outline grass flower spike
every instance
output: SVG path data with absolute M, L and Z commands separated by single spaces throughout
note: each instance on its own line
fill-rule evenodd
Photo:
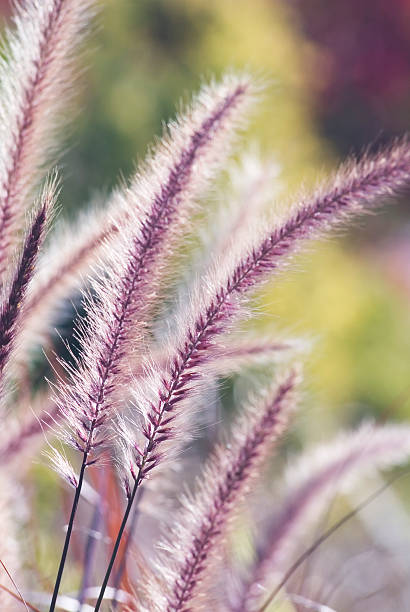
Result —
M 96 297 L 89 301 L 87 307 L 87 326 L 78 332 L 83 351 L 75 369 L 67 368 L 71 376 L 69 383 L 61 386 L 57 401 L 65 422 L 71 429 L 67 438 L 83 455 L 70 524 L 71 528 L 83 481 L 85 469 L 97 460 L 102 446 L 109 440 L 107 426 L 117 407 L 118 395 L 129 380 L 129 359 L 143 339 L 147 310 L 158 289 L 157 284 L 176 239 L 187 226 L 195 198 L 212 175 L 217 171 L 219 163 L 225 156 L 235 128 L 249 102 L 251 86 L 248 80 L 229 76 L 220 84 L 204 88 L 185 115 L 177 123 L 171 124 L 169 136 L 165 136 L 143 170 L 123 193 L 124 206 L 127 210 L 129 227 L 121 229 L 121 243 L 111 244 L 108 259 L 109 272 L 94 281 L 93 286 Z M 59 460 L 55 456 L 54 465 L 73 483 L 71 471 L 63 457 Z
M 199 612 L 213 609 L 234 612 L 261 612 L 289 588 L 286 566 L 305 532 L 338 491 L 372 470 L 396 466 L 410 456 L 410 431 L 406 425 L 363 426 L 310 454 L 301 454 L 300 464 L 285 476 L 285 494 L 276 496 L 262 526 L 259 492 L 255 490 L 246 514 L 259 533 L 248 541 L 252 555 L 234 560 L 230 536 L 235 529 L 235 553 L 247 541 L 243 502 L 264 473 L 265 463 L 288 427 L 297 403 L 299 365 L 310 342 L 287 338 L 283 331 L 244 330 L 242 323 L 252 315 L 251 300 L 259 288 L 289 267 L 292 257 L 356 217 L 375 210 L 410 185 L 410 141 L 404 137 L 374 154 L 348 160 L 328 179 L 287 206 L 272 205 L 280 196 L 277 161 L 251 152 L 230 163 L 227 176 L 220 173 L 233 153 L 237 136 L 261 88 L 251 75 L 231 72 L 203 86 L 165 130 L 136 171 L 113 190 L 104 205 L 59 226 L 42 248 L 60 187 L 56 172 L 47 178 L 67 116 L 65 104 L 72 99 L 75 57 L 100 3 L 95 0 L 16 0 L 15 30 L 7 32 L 0 64 L 0 397 L 2 428 L 0 432 L 0 511 L 3 534 L 0 543 L 0 609 L 5 610 L 124 612 Z M 249 395 L 248 386 L 256 391 L 240 415 L 234 414 L 227 442 L 214 445 L 217 421 L 233 413 L 238 395 Z M 59 499 L 61 480 L 49 480 L 40 467 L 31 467 L 43 445 L 47 447 L 49 462 L 71 487 Z M 295 606 L 315 606 L 320 598 L 302 588 L 288 597 Z M 81 315 L 68 308 L 57 318 L 60 307 L 82 292 Z M 58 531 L 62 535 L 61 558 L 51 568 Z M 303 432 L 297 431 L 284 452 L 303 444 Z M 112 7 L 116 27 L 122 22 L 119 0 Z M 181 481 L 191 493 L 171 498 Z M 343 542 L 340 554 L 350 558 L 355 547 Z M 133 82 L 119 79 L 120 93 L 129 92 Z M 97 121 L 92 128 L 102 143 L 106 134 Z M 54 517 L 46 505 L 51 495 L 60 515 Z M 119 98 L 117 94 L 104 97 L 105 111 Z M 158 14 L 141 6 L 145 23 Z M 123 128 L 128 114 L 121 111 L 116 123 Z M 153 34 L 147 26 L 141 45 Z M 182 269 L 191 255 L 190 269 Z
M 15 271 L 11 280 L 6 286 L 0 312 L 0 375 L 3 371 L 18 334 L 18 324 L 24 311 L 24 301 L 29 283 L 32 278 L 39 250 L 44 238 L 48 219 L 56 198 L 57 180 L 52 178 L 46 185 L 40 198 L 38 206 L 26 236 L 20 257 L 17 263 Z
M 23 4 L 16 4 L 15 31 L 9 31 L 6 40 L 7 59 L 2 59 L 0 67 L 0 80 L 2 87 L 0 97 L 0 124 L 1 136 L 0 159 L 0 275 L 4 275 L 16 240 L 16 232 L 30 204 L 30 198 L 33 188 L 37 186 L 44 173 L 44 166 L 48 164 L 56 141 L 55 135 L 58 124 L 62 122 L 62 111 L 72 90 L 73 49 L 76 49 L 88 23 L 91 11 L 95 3 L 91 0 L 28 0 Z
M 291 415 L 295 407 L 295 390 L 298 380 L 296 372 L 292 371 L 260 401 L 247 410 L 233 431 L 229 443 L 217 449 L 204 470 L 195 496 L 183 500 L 184 510 L 177 520 L 175 530 L 164 545 L 167 550 L 154 572 L 162 577 L 160 583 L 166 593 L 158 592 L 152 585 L 148 585 L 149 604 L 147 609 L 170 612 L 187 612 L 192 609 L 199 610 L 206 609 L 206 586 L 218 568 L 217 559 L 226 537 L 227 528 L 234 514 L 240 510 L 240 505 L 251 485 L 260 474 L 260 467 L 277 441 L 286 429 Z
M 406 425 L 391 425 L 379 426 L 365 424 L 355 431 L 339 435 L 336 439 L 318 446 L 303 453 L 296 463 L 290 466 L 284 478 L 286 494 L 274 516 L 251 572 L 251 577 L 244 591 L 245 595 L 242 601 L 235 609 L 242 612 L 253 612 L 260 609 L 261 601 L 265 599 L 267 590 L 282 575 L 288 561 L 302 536 L 320 517 L 335 495 L 347 493 L 365 476 L 379 470 L 387 469 L 401 464 L 407 461 L 410 455 L 410 428 Z
M 316 239 L 354 215 L 366 212 L 396 191 L 410 182 L 410 147 L 406 141 L 372 158 L 365 158 L 360 162 L 343 166 L 332 182 L 318 189 L 313 196 L 294 208 L 280 224 L 269 231 L 263 228 L 249 241 L 249 245 L 241 245 L 235 257 L 225 266 L 216 267 L 207 274 L 185 310 L 179 317 L 175 326 L 179 333 L 171 337 L 167 351 L 168 368 L 147 365 L 148 375 L 135 385 L 135 403 L 145 419 L 143 431 L 146 440 L 144 448 L 135 440 L 135 462 L 134 479 L 138 486 L 146 473 L 154 468 L 162 456 L 158 447 L 173 438 L 176 429 L 174 420 L 178 417 L 186 420 L 183 410 L 184 403 L 198 387 L 197 381 L 201 376 L 201 370 L 212 358 L 213 352 L 218 353 L 218 341 L 220 336 L 227 331 L 232 323 L 242 312 L 243 299 L 249 291 L 267 280 L 270 274 L 284 268 L 290 255 L 302 248 L 309 239 Z M 126 435 L 125 445 L 131 438 Z
M 64 387 L 58 401 L 66 421 L 74 430 L 73 442 L 87 456 L 100 446 L 103 440 L 98 434 L 116 406 L 115 393 L 129 377 L 128 363 L 137 343 L 142 342 L 148 295 L 152 298 L 157 290 L 157 281 L 172 243 L 187 225 L 192 208 L 192 200 L 221 155 L 225 155 L 226 147 L 248 95 L 249 83 L 229 77 L 220 85 L 211 90 L 207 88 L 200 94 L 185 118 L 171 127 L 174 142 L 163 141 L 147 166 L 144 173 L 138 176 L 122 196 L 129 207 L 129 229 L 122 228 L 121 244 L 110 245 L 109 263 L 110 273 L 94 282 L 94 288 L 97 298 L 88 304 L 87 332 L 80 332 L 80 340 L 83 348 L 81 361 L 72 375 L 72 382 Z M 153 175 L 162 181 L 156 190 L 147 182 Z

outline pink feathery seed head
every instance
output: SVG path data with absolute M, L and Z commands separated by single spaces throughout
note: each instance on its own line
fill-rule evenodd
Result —
M 203 233 L 202 261 L 205 260 L 205 264 L 209 263 L 209 258 L 217 256 L 221 258 L 232 256 L 232 246 L 247 240 L 252 227 L 256 227 L 268 205 L 272 207 L 272 202 L 278 191 L 278 178 L 279 168 L 277 163 L 272 159 L 262 160 L 255 146 L 254 146 L 241 157 L 240 161 L 230 165 L 228 192 L 225 188 L 216 198 L 220 204 L 216 217 L 210 215 L 207 227 Z
M 257 285 L 267 280 L 269 273 L 280 270 L 285 264 L 290 254 L 296 251 L 310 239 L 315 239 L 353 216 L 371 209 L 393 193 L 408 185 L 410 178 L 410 147 L 406 139 L 372 158 L 366 156 L 356 164 L 350 162 L 342 167 L 331 182 L 317 191 L 310 200 L 306 200 L 290 211 L 281 222 L 268 231 L 264 227 L 244 245 L 239 245 L 239 250 L 232 258 L 209 270 L 201 286 L 196 288 L 193 298 L 174 326 L 178 331 L 167 347 L 168 365 L 166 369 L 154 366 L 152 375 L 136 385 L 136 403 L 144 417 L 142 455 L 137 461 L 138 485 L 147 472 L 155 468 L 164 454 L 158 448 L 175 438 L 175 434 L 184 424 L 185 435 L 189 428 L 189 415 L 184 414 L 185 400 L 198 390 L 204 364 L 209 362 L 217 348 L 216 341 L 229 327 L 243 310 L 244 296 Z M 172 453 L 172 445 L 168 444 L 167 453 Z
M 277 335 L 270 333 L 260 337 L 250 334 L 223 342 L 211 358 L 209 365 L 212 371 L 220 375 L 226 375 L 235 372 L 244 367 L 256 364 L 268 364 L 282 362 L 292 359 L 298 354 L 307 353 L 310 348 L 310 343 L 308 339 L 284 339 Z
M 28 0 L 23 3 L 16 3 L 15 30 L 7 32 L 5 44 L 7 52 L 0 62 L 0 81 L 2 85 L 0 100 L 0 273 L 3 274 L 16 241 L 16 233 L 29 203 L 31 193 L 42 177 L 55 148 L 56 126 L 66 120 L 61 111 L 66 105 L 74 88 L 72 75 L 73 53 L 86 30 L 95 2 L 91 0 Z
M 156 290 L 157 281 L 174 250 L 176 239 L 189 229 L 197 199 L 220 169 L 231 150 L 233 137 L 254 98 L 257 87 L 249 77 L 240 75 L 226 75 L 220 83 L 204 86 L 191 105 L 176 121 L 171 123 L 159 145 L 134 178 L 129 188 L 123 192 L 123 199 L 128 205 L 133 222 L 141 230 L 135 235 L 133 249 L 139 250 L 141 260 L 140 267 L 145 267 L 145 278 L 149 278 L 150 288 Z
M 2 372 L 7 362 L 14 343 L 18 334 L 17 323 L 24 314 L 24 307 L 26 294 L 29 283 L 32 279 L 39 250 L 43 241 L 46 232 L 47 222 L 57 196 L 58 183 L 57 174 L 47 182 L 39 201 L 38 206 L 26 235 L 23 247 L 12 277 L 8 285 L 6 285 L 0 311 L 0 372 Z
M 225 376 L 234 373 L 248 366 L 278 363 L 293 359 L 297 355 L 305 354 L 311 349 L 312 341 L 307 338 L 284 338 L 281 334 L 269 332 L 261 336 L 251 333 L 239 334 L 221 341 L 212 352 L 207 361 L 203 363 L 203 374 L 205 378 L 208 371 L 212 377 Z M 153 363 L 159 368 L 165 369 L 167 365 L 167 359 L 168 355 L 166 347 L 159 348 L 155 346 L 149 349 Z M 139 358 L 132 371 L 134 379 L 141 379 L 147 374 L 146 363 Z
M 292 553 L 300 539 L 317 520 L 335 495 L 348 492 L 354 487 L 359 479 L 378 470 L 394 467 L 408 460 L 410 453 L 410 427 L 406 425 L 391 425 L 377 426 L 367 423 L 355 431 L 341 434 L 335 439 L 307 451 L 294 463 L 290 465 L 285 476 L 285 496 L 280 505 L 280 509 L 272 519 L 270 528 L 264 538 L 247 583 L 243 589 L 242 602 L 234 609 L 238 612 L 252 612 L 259 609 L 267 588 L 280 578 Z
M 267 392 L 265 397 L 247 410 L 233 429 L 228 445 L 218 447 L 206 467 L 193 497 L 184 499 L 184 508 L 170 537 L 164 545 L 166 551 L 160 559 L 157 569 L 164 577 L 164 582 L 168 587 L 162 596 L 153 593 L 152 598 L 155 610 L 165 612 L 187 612 L 192 609 L 203 610 L 203 597 L 207 582 L 216 568 L 219 554 L 224 543 L 231 520 L 239 510 L 241 502 L 260 473 L 260 469 L 275 444 L 286 429 L 295 406 L 295 389 L 300 377 L 295 368 L 282 378 L 281 382 Z
M 64 222 L 54 230 L 50 244 L 44 251 L 38 262 L 38 270 L 29 288 L 25 310 L 24 326 L 21 330 L 18 349 L 14 362 L 17 367 L 26 364 L 32 347 L 40 343 L 45 344 L 58 308 L 64 300 L 68 300 L 79 287 L 85 283 L 84 278 L 90 273 L 92 264 L 96 265 L 105 247 L 106 242 L 112 240 L 119 230 L 119 223 L 112 219 L 112 205 L 106 210 L 93 209 L 84 214 L 80 215 L 76 223 L 68 225 Z
M 246 292 L 252 286 L 261 282 L 267 278 L 269 272 L 280 270 L 289 255 L 301 248 L 306 241 L 319 238 L 328 231 L 343 224 L 357 215 L 372 211 L 375 207 L 383 204 L 388 199 L 410 185 L 410 144 L 407 138 L 394 144 L 371 157 L 366 155 L 359 162 L 347 161 L 333 177 L 317 188 L 316 192 L 309 198 L 302 198 L 301 202 L 293 206 L 283 220 L 271 232 L 261 229 L 251 245 L 245 257 L 239 255 L 237 266 L 225 281 L 229 291 Z
M 186 228 L 194 198 L 218 169 L 219 163 L 227 154 L 234 129 L 247 106 L 252 92 L 251 81 L 243 77 L 224 77 L 220 85 L 212 85 L 203 89 L 185 115 L 170 127 L 169 133 L 128 188 L 124 190 L 119 201 L 129 215 L 128 227 L 122 227 L 116 239 L 111 242 L 107 257 L 108 270 L 93 282 L 94 298 L 86 304 L 87 315 L 86 324 L 79 332 L 82 355 L 76 371 L 71 371 L 71 383 L 61 386 L 57 399 L 66 422 L 74 432 L 68 436 L 76 447 L 88 454 L 105 444 L 108 433 L 108 424 L 116 409 L 119 391 L 129 379 L 129 358 L 142 344 L 145 316 L 158 289 L 158 282 L 164 263 L 171 253 L 174 240 Z

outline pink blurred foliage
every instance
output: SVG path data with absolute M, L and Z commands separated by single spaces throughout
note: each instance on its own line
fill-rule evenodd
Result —
M 11 4 L 10 0 L 0 0 L 0 14 L 6 16 L 7 16 L 10 14 L 11 10 Z
M 408 128 L 408 109 L 410 98 L 410 0 L 345 0 L 341 2 L 291 0 L 297 18 L 303 31 L 314 44 L 317 51 L 311 67 L 312 83 L 317 91 L 317 110 L 320 118 L 344 114 L 359 114 L 363 124 L 372 122 L 373 138 L 379 136 L 380 129 L 389 133 Z M 371 117 L 365 116 L 368 111 Z

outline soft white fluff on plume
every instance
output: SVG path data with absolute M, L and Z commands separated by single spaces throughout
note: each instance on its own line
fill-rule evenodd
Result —
M 220 82 L 204 86 L 185 113 L 177 121 L 171 122 L 162 139 L 127 188 L 116 194 L 129 219 L 115 240 L 110 243 L 106 258 L 107 268 L 92 282 L 93 296 L 86 304 L 86 324 L 78 331 L 82 352 L 76 369 L 69 369 L 71 380 L 68 384 L 61 384 L 56 398 L 68 428 L 66 439 L 87 454 L 101 446 L 108 439 L 106 426 L 117 404 L 118 392 L 129 379 L 131 371 L 129 366 L 136 353 L 144 351 L 144 335 L 146 319 L 159 290 L 159 282 L 177 240 L 190 223 L 197 198 L 217 171 L 229 152 L 235 131 L 253 99 L 256 89 L 248 76 L 228 74 Z
M 73 53 L 84 33 L 95 4 L 94 0 L 28 0 L 16 4 L 15 19 L 15 29 L 7 32 L 5 40 L 6 52 L 0 60 L 0 235 L 0 276 L 4 271 L 16 240 L 16 232 L 31 202 L 29 196 L 41 179 L 55 149 L 55 131 L 63 120 L 62 111 L 73 90 Z
M 230 164 L 227 183 L 219 191 L 215 197 L 217 205 L 216 212 L 214 206 L 209 207 L 199 234 L 200 242 L 198 247 L 193 254 L 194 259 L 179 289 L 179 296 L 177 302 L 181 311 L 185 310 L 186 293 L 191 291 L 199 276 L 217 260 L 223 263 L 225 257 L 228 261 L 231 256 L 234 246 L 249 242 L 249 237 L 259 226 L 269 205 L 272 205 L 273 200 L 279 189 L 278 177 L 280 170 L 276 161 L 271 158 L 263 159 L 254 144 L 238 161 L 234 161 Z M 160 322 L 157 334 L 162 337 L 162 326 Z
M 204 375 L 208 369 L 212 376 L 227 376 L 235 373 L 246 367 L 259 366 L 282 363 L 291 359 L 297 354 L 307 353 L 311 347 L 311 342 L 306 338 L 287 338 L 280 334 L 269 331 L 262 334 L 253 332 L 236 333 L 221 340 L 219 348 L 213 351 L 208 362 L 204 363 Z M 156 344 L 150 351 L 152 362 L 165 368 L 167 364 L 167 352 L 164 348 L 160 349 Z M 134 378 L 143 377 L 146 373 L 146 363 L 139 361 L 133 369 Z
M 237 514 L 246 495 L 255 481 L 260 475 L 261 468 L 277 442 L 287 428 L 295 407 L 295 389 L 300 377 L 296 368 L 281 376 L 278 383 L 265 392 L 263 396 L 250 404 L 233 427 L 227 443 L 216 448 L 198 480 L 195 495 L 183 497 L 182 509 L 170 534 L 162 544 L 164 550 L 155 567 L 153 580 L 142 588 L 147 593 L 149 610 L 160 612 L 187 612 L 194 609 L 198 611 L 206 609 L 206 591 L 219 565 L 220 557 L 232 519 Z
M 280 364 L 295 358 L 295 355 L 305 354 L 309 351 L 311 344 L 308 339 L 300 338 L 285 338 L 276 333 L 248 333 L 234 335 L 236 336 L 221 340 L 220 346 L 210 358 L 209 367 L 214 375 L 225 376 L 232 374 L 246 367 L 261 366 L 273 364 Z
M 219 205 L 217 213 L 206 225 L 213 229 L 203 233 L 203 244 L 207 253 L 212 253 L 214 257 L 230 256 L 232 245 L 247 239 L 251 230 L 259 221 L 272 203 L 280 188 L 279 180 L 280 168 L 277 162 L 272 158 L 262 159 L 261 155 L 254 144 L 237 162 L 231 165 L 228 180 L 228 189 L 223 191 L 217 198 Z
M 4 283 L 0 289 L 0 388 L 2 392 L 5 379 L 5 370 L 9 368 L 11 354 L 18 344 L 25 313 L 25 308 L 27 292 L 34 275 L 39 251 L 43 243 L 58 194 L 59 182 L 57 172 L 48 178 L 28 220 L 27 229 L 25 233 L 23 242 L 18 252 L 14 255 Z
M 25 316 L 20 334 L 19 352 L 16 356 L 16 366 L 26 363 L 30 356 L 30 350 L 38 343 L 45 343 L 51 331 L 54 318 L 62 301 L 70 298 L 84 283 L 93 266 L 96 266 L 104 251 L 107 242 L 114 239 L 118 232 L 121 223 L 125 223 L 127 216 L 118 204 L 117 192 L 114 192 L 106 209 L 94 207 L 80 215 L 74 223 L 61 222 L 55 227 L 50 243 L 39 260 L 38 269 L 28 292 Z
M 186 400 L 201 389 L 197 382 L 218 347 L 216 343 L 244 311 L 244 302 L 252 290 L 266 282 L 271 274 L 280 272 L 287 266 L 292 255 L 305 248 L 308 243 L 341 226 L 354 216 L 372 210 L 388 199 L 396 192 L 408 186 L 410 181 L 410 146 L 405 138 L 372 157 L 365 156 L 356 163 L 351 161 L 341 167 L 332 180 L 318 186 L 315 192 L 290 208 L 282 218 L 260 226 L 256 232 L 250 232 L 247 240 L 234 245 L 230 258 L 224 258 L 210 266 L 201 283 L 195 283 L 192 297 L 185 300 L 186 305 L 171 322 L 173 332 L 170 341 L 166 343 L 167 365 L 145 362 L 147 375 L 134 384 L 135 404 L 143 422 L 142 427 L 136 427 L 135 442 L 126 454 L 125 469 L 129 466 L 129 458 L 134 456 L 131 472 L 134 494 L 146 474 L 179 448 L 172 440 L 177 436 L 186 441 L 189 437 L 192 411 L 185 410 Z M 134 438 L 132 433 L 123 436 L 125 446 Z
M 356 431 L 341 434 L 337 438 L 304 452 L 298 460 L 290 466 L 285 475 L 284 482 L 285 496 L 281 501 L 280 508 L 272 520 L 269 533 L 265 535 L 259 557 L 255 562 L 250 579 L 246 587 L 242 601 L 235 609 L 242 612 L 252 612 L 259 609 L 269 586 L 275 585 L 300 540 L 300 536 L 308 531 L 321 515 L 336 494 L 346 493 L 354 487 L 360 479 L 376 471 L 399 465 L 410 459 L 410 425 L 389 425 L 379 426 L 366 423 Z

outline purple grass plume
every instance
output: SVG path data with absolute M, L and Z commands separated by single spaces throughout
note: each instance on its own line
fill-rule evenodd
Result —
M 30 194 L 44 175 L 44 167 L 48 165 L 56 148 L 56 128 L 64 123 L 63 110 L 72 91 L 73 67 L 73 49 L 77 49 L 79 41 L 85 32 L 94 4 L 93 0 L 28 0 L 23 3 L 16 3 L 15 30 L 6 34 L 6 57 L 0 62 L 0 81 L 2 85 L 0 104 L 1 145 L 0 150 L 0 277 L 4 274 L 17 239 L 16 234 L 30 204 Z
M 55 203 L 58 184 L 57 178 L 55 177 L 46 183 L 26 235 L 20 257 L 15 265 L 15 271 L 11 279 L 5 286 L 0 312 L 0 375 L 2 374 L 10 356 L 14 344 L 18 336 L 20 320 L 24 313 L 25 298 L 29 284 L 32 278 L 39 251 L 45 236 L 49 216 Z
M 146 588 L 148 599 L 147 610 L 167 612 L 184 612 L 208 609 L 205 594 L 218 568 L 218 559 L 222 547 L 225 542 L 229 525 L 241 507 L 241 503 L 255 480 L 260 474 L 260 469 L 274 446 L 287 428 L 291 416 L 295 408 L 295 388 L 298 383 L 299 374 L 294 370 L 289 373 L 261 399 L 246 410 L 233 430 L 228 443 L 217 448 L 202 473 L 194 496 L 184 498 L 182 511 L 176 522 L 175 528 L 163 546 L 166 550 L 154 569 L 156 578 Z M 160 589 L 153 587 L 159 575 Z
M 248 77 L 228 75 L 218 84 L 212 84 L 203 88 L 191 106 L 177 122 L 171 123 L 161 142 L 132 182 L 122 193 L 122 202 L 127 211 L 128 218 L 127 227 L 121 227 L 120 241 L 109 244 L 108 267 L 92 284 L 94 294 L 86 303 L 86 323 L 79 327 L 78 334 L 82 355 L 76 361 L 76 368 L 66 366 L 70 381 L 60 385 L 56 395 L 63 421 L 62 433 L 68 443 L 80 451 L 83 457 L 78 477 L 73 477 L 74 472 L 67 459 L 55 449 L 50 454 L 52 463 L 59 473 L 76 488 L 67 534 L 51 604 L 50 612 L 54 610 L 86 468 L 98 461 L 102 449 L 110 443 L 109 429 L 110 421 L 121 400 L 131 376 L 129 365 L 130 357 L 143 347 L 147 316 L 152 307 L 165 266 L 177 240 L 189 226 L 195 207 L 195 200 L 218 170 L 230 149 L 229 145 L 244 113 L 253 97 L 254 89 Z
M 170 127 L 170 135 L 166 136 L 143 170 L 122 194 L 129 217 L 129 227 L 121 229 L 121 243 L 110 244 L 109 264 L 110 273 L 94 281 L 93 286 L 96 296 L 87 303 L 87 325 L 79 331 L 82 353 L 76 369 L 70 369 L 71 383 L 63 385 L 57 398 L 63 417 L 72 430 L 67 439 L 77 448 L 88 456 L 102 446 L 107 436 L 106 424 L 117 406 L 116 396 L 130 376 L 127 365 L 130 358 L 143 339 L 145 313 L 157 290 L 157 283 L 172 244 L 187 227 L 196 195 L 217 169 L 221 158 L 226 156 L 228 144 L 252 94 L 251 83 L 245 78 L 228 76 L 218 85 L 212 85 L 204 88 L 184 117 Z
M 372 158 L 366 157 L 356 163 L 350 162 L 342 167 L 332 180 L 318 188 L 311 198 L 292 208 L 283 221 L 267 230 L 265 224 L 249 240 L 248 244 L 241 243 L 232 259 L 224 265 L 215 265 L 195 289 L 189 303 L 178 316 L 173 326 L 178 332 L 168 341 L 166 369 L 149 359 L 145 363 L 146 376 L 134 383 L 134 402 L 143 420 L 141 428 L 143 436 L 138 435 L 139 419 L 134 433 L 124 423 L 121 429 L 123 434 L 124 466 L 130 465 L 131 483 L 128 487 L 139 486 L 144 477 L 165 458 L 172 456 L 173 448 L 178 449 L 181 437 L 185 442 L 189 437 L 190 415 L 184 406 L 201 387 L 200 382 L 205 364 L 209 364 L 214 353 L 221 352 L 217 341 L 243 312 L 243 303 L 247 293 L 268 280 L 269 276 L 285 267 L 291 255 L 301 249 L 308 240 L 319 238 L 332 229 L 339 226 L 355 215 L 369 211 L 410 183 L 410 147 L 406 139 Z
M 18 586 L 28 595 L 26 609 L 36 609 L 37 599 L 52 612 L 57 608 L 100 610 L 102 606 L 127 607 L 133 590 L 136 609 L 154 612 L 198 612 L 209 609 L 254 612 L 270 606 L 269 593 L 286 575 L 286 568 L 301 538 L 336 495 L 373 470 L 398 465 L 410 456 L 410 434 L 408 426 L 365 426 L 303 457 L 285 477 L 285 494 L 275 499 L 253 559 L 245 564 L 247 572 L 236 572 L 229 559 L 229 537 L 249 492 L 254 491 L 249 510 L 253 512 L 259 495 L 252 488 L 288 426 L 296 406 L 299 367 L 294 365 L 263 393 L 235 420 L 227 443 L 217 445 L 196 482 L 193 494 L 184 495 L 179 511 L 169 513 L 163 499 L 181 477 L 194 480 L 200 453 L 207 453 L 215 432 L 205 431 L 201 442 L 186 449 L 197 431 L 196 412 L 210 407 L 202 422 L 210 423 L 210 413 L 218 410 L 217 378 L 238 373 L 248 365 L 264 366 L 263 376 L 271 376 L 271 368 L 300 358 L 309 343 L 243 332 L 238 325 L 253 313 L 249 302 L 257 289 L 287 268 L 294 254 L 364 213 L 372 212 L 410 185 L 410 141 L 403 138 L 375 154 L 346 162 L 330 179 L 273 216 L 264 211 L 278 193 L 276 162 L 248 154 L 230 175 L 234 206 L 224 203 L 222 216 L 212 217 L 205 205 L 233 147 L 261 87 L 246 73 L 231 73 L 203 87 L 181 114 L 165 128 L 164 134 L 128 182 L 123 181 L 109 198 L 106 206 L 57 229 L 42 257 L 38 257 L 59 190 L 56 174 L 41 186 L 59 147 L 59 133 L 66 122 L 66 103 L 72 96 L 76 53 L 90 26 L 98 0 L 27 0 L 16 4 L 15 31 L 7 33 L 0 68 L 0 298 L 0 390 L 11 389 L 1 397 L 0 488 L 5 489 L 0 506 L 0 557 L 14 590 L 0 583 L 0 608 L 5 610 L 26 605 Z M 18 546 L 15 510 L 25 508 L 25 491 L 10 494 L 11 482 L 26 475 L 42 437 L 46 440 L 52 465 L 75 490 L 52 594 L 26 590 L 23 568 L 35 566 Z M 85 315 L 76 318 L 70 360 L 49 351 L 54 317 L 60 304 L 82 289 Z M 84 535 L 82 500 L 92 501 L 94 517 L 86 534 L 88 541 L 84 554 L 77 598 L 63 594 L 63 576 L 71 555 L 71 537 L 76 533 L 76 553 Z M 32 379 L 32 354 L 40 347 L 50 361 L 51 383 L 46 389 Z M 190 273 L 181 274 L 187 253 L 194 252 L 194 232 L 204 219 L 217 226 L 201 243 Z M 229 568 L 238 586 L 233 604 L 229 593 L 221 593 L 219 576 L 226 577 Z M 153 543 L 162 521 L 168 536 L 155 553 Z M 194 461 L 174 460 L 183 448 Z M 230 199 L 225 191 L 216 190 L 217 199 Z M 88 468 L 95 464 L 101 469 L 99 478 Z M 126 495 L 113 505 L 122 486 Z
M 346 494 L 364 477 L 377 471 L 394 467 L 407 462 L 410 456 L 410 427 L 406 425 L 389 425 L 379 426 L 364 424 L 356 431 L 340 434 L 337 438 L 304 452 L 297 461 L 290 465 L 284 477 L 285 495 L 280 501 L 280 507 L 275 509 L 268 529 L 259 548 L 257 556 L 250 572 L 250 577 L 242 588 L 243 593 L 240 602 L 234 606 L 235 612 L 257 612 L 269 593 L 282 577 L 288 563 L 302 538 L 318 520 L 336 495 Z
M 84 284 L 84 278 L 93 271 L 90 267 L 98 265 L 107 242 L 118 232 L 118 223 L 112 220 L 110 211 L 93 211 L 80 217 L 76 224 L 70 224 L 62 223 L 59 228 L 54 229 L 52 241 L 39 259 L 38 269 L 28 292 L 24 325 L 21 331 L 21 335 L 18 354 L 16 358 L 24 366 L 30 358 L 30 352 L 36 344 L 40 343 L 44 346 L 47 342 L 47 336 L 50 332 L 50 327 L 61 304 L 72 297 L 76 290 Z

